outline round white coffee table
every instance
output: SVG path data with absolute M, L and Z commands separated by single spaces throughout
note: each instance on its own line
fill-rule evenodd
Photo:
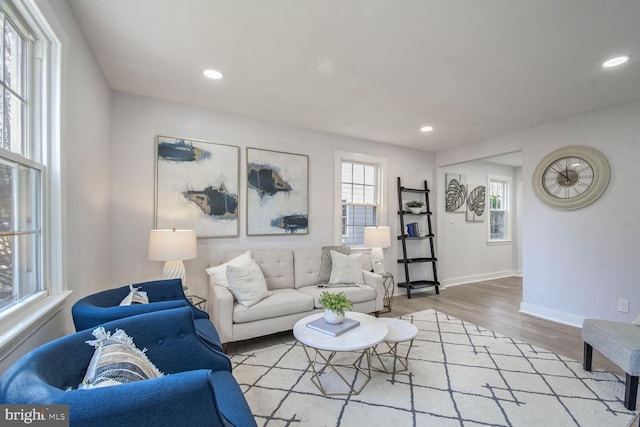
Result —
M 375 317 L 361 313 L 347 311 L 344 317 L 359 321 L 360 325 L 335 337 L 325 333 L 307 327 L 307 323 L 323 317 L 324 313 L 317 313 L 306 317 L 300 320 L 294 325 L 293 332 L 294 336 L 302 345 L 312 370 L 312 381 L 324 395 L 356 395 L 360 393 L 371 377 L 371 349 L 382 341 L 388 333 L 388 329 L 385 323 Z M 337 354 L 345 352 L 356 352 L 358 356 L 352 364 L 334 363 Z M 338 384 L 346 386 L 346 391 L 329 392 L 327 386 L 331 378 L 339 378 Z M 354 376 L 349 379 L 345 378 L 344 368 L 349 369 Z M 364 381 L 358 381 L 358 373 L 362 374 Z M 365 362 L 365 366 L 361 367 L 363 361 Z M 327 375 L 331 373 L 336 375 Z
M 386 373 L 393 373 L 402 372 L 408 369 L 408 359 L 409 353 L 413 345 L 413 341 L 418 333 L 418 328 L 413 324 L 405 320 L 392 318 L 381 318 L 379 320 L 387 325 L 388 332 L 384 339 L 384 343 L 379 344 L 373 351 L 373 355 L 378 359 L 382 367 L 380 370 Z M 405 342 L 409 341 L 407 348 L 400 355 L 398 347 L 399 343 Z M 386 351 L 380 352 L 377 347 L 387 345 Z M 388 369 L 383 359 L 391 359 L 387 362 L 392 364 Z

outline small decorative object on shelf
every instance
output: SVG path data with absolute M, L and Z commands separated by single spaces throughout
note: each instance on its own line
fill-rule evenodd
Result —
M 416 222 L 412 223 L 407 224 L 407 233 L 409 237 L 418 237 L 421 235 L 420 228 L 419 224 Z
M 327 323 L 334 324 L 342 323 L 345 315 L 345 310 L 352 309 L 352 303 L 347 298 L 345 292 L 331 293 L 327 291 L 323 291 L 320 295 L 319 302 L 325 310 L 324 317 Z
M 416 200 L 411 200 L 406 203 L 406 205 L 410 212 L 414 214 L 418 214 L 421 213 L 422 207 L 424 204 L 424 202 Z

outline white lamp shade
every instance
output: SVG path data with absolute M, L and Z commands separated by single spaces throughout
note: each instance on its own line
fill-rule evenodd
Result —
M 391 246 L 390 235 L 390 228 L 387 226 L 383 227 L 365 227 L 364 232 L 364 246 L 371 248 L 387 248 Z
M 195 230 L 166 229 L 168 230 L 151 230 L 149 238 L 148 259 L 156 261 L 179 261 L 196 258 L 197 254 L 197 239 Z

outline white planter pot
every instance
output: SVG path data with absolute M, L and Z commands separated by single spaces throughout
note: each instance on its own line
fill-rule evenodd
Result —
M 326 309 L 325 308 L 324 314 L 324 318 L 327 323 L 332 324 L 338 324 L 342 323 L 344 319 L 344 315 L 336 313 L 336 312 Z
M 414 214 L 417 214 L 421 212 L 422 208 L 420 207 L 409 207 L 409 211 Z

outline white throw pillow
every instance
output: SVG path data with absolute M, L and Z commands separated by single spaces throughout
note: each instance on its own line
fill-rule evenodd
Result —
M 85 389 L 105 387 L 164 376 L 147 357 L 144 350 L 139 350 L 135 345 L 132 339 L 122 329 L 117 329 L 113 335 L 102 327 L 98 327 L 92 332 L 96 340 L 86 342 L 96 348 L 82 383 L 78 388 Z
M 141 287 L 134 287 L 133 285 L 129 285 L 130 293 L 120 302 L 119 306 L 128 306 L 134 304 L 148 304 L 149 302 L 147 294 L 145 291 L 140 291 Z
M 217 284 L 227 287 L 229 287 L 229 285 L 226 274 L 228 265 L 232 265 L 237 267 L 247 263 L 248 261 L 252 260 L 252 253 L 248 250 L 240 255 L 234 258 L 227 262 L 214 267 L 210 267 L 206 269 L 206 272 L 214 279 Z
M 229 285 L 229 289 L 239 303 L 248 308 L 256 304 L 263 299 L 271 295 L 268 290 L 265 278 L 258 264 L 252 259 L 240 266 L 227 265 L 227 278 Z
M 331 250 L 332 266 L 329 284 L 343 284 L 347 285 L 352 284 L 363 284 L 362 265 L 362 254 L 355 254 L 347 255 Z

